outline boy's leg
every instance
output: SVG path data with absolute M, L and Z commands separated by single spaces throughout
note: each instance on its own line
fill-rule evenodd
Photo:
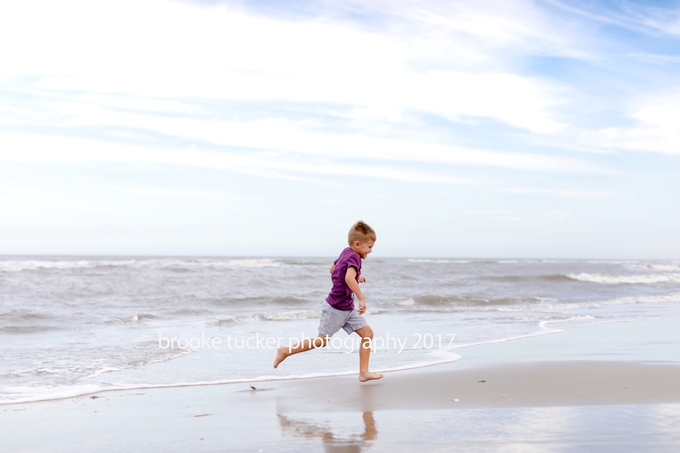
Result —
M 355 331 L 361 338 L 361 343 L 359 348 L 360 366 L 360 372 L 359 379 L 361 382 L 365 382 L 369 380 L 374 380 L 381 379 L 384 375 L 377 373 L 369 372 L 369 362 L 371 349 L 370 348 L 373 337 L 373 332 L 369 325 Z
M 295 346 L 289 347 L 279 347 L 277 353 L 274 363 L 274 368 L 277 368 L 278 365 L 289 356 L 292 355 L 303 352 L 320 347 L 326 347 L 328 340 L 328 336 L 320 334 L 315 338 L 304 339 L 296 344 Z

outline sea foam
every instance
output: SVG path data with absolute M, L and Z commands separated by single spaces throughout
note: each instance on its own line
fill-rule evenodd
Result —
M 579 274 L 567 274 L 566 277 L 576 281 L 606 284 L 650 284 L 666 282 L 680 282 L 680 274 L 671 273 L 643 275 L 629 275 L 619 276 L 600 274 L 581 273 Z

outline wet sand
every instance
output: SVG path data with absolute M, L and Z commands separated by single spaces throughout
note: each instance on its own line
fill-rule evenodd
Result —
M 672 355 L 680 342 L 673 327 L 675 320 L 585 327 L 558 334 L 459 350 L 463 358 L 458 362 L 414 370 L 389 373 L 382 380 L 360 385 L 356 375 L 291 381 L 271 381 L 249 384 L 238 384 L 115 391 L 62 400 L 0 406 L 0 437 L 4 451 L 48 451 L 52 452 L 101 451 L 510 451 L 674 451 L 680 448 L 680 359 Z M 641 360 L 638 349 L 653 348 L 657 342 L 666 353 L 649 360 Z M 564 349 L 574 352 L 567 359 Z

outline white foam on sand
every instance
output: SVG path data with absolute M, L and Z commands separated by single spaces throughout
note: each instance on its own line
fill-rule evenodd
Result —
M 64 386 L 48 387 L 32 386 L 4 387 L 0 404 L 1 405 L 42 401 L 68 398 L 95 393 L 102 391 L 101 387 L 97 385 L 79 385 L 77 386 Z M 11 400 L 3 399 L 8 397 L 12 398 Z

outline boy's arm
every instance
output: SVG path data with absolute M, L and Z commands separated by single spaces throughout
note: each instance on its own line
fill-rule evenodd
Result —
M 362 292 L 356 279 L 357 271 L 355 268 L 350 266 L 347 270 L 345 278 L 346 283 L 359 300 L 359 308 L 358 310 L 360 314 L 364 314 L 366 310 L 365 300 Z
M 335 264 L 332 264 L 330 268 L 330 273 L 333 274 L 335 268 Z

